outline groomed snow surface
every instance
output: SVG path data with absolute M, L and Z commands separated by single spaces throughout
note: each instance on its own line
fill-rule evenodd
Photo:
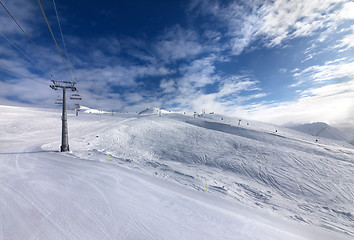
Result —
M 0 239 L 206 239 L 322 239 L 354 239 L 354 146 L 346 142 L 313 136 L 283 127 L 213 114 L 195 116 L 163 111 L 159 117 L 158 111 L 147 111 L 143 114 L 131 113 L 98 114 L 81 112 L 76 118 L 72 113 L 68 115 L 70 153 L 59 153 L 61 133 L 60 109 L 55 110 L 0 106 Z

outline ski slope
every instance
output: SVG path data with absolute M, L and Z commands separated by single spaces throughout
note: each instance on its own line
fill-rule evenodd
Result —
M 59 153 L 61 128 L 60 111 L 18 107 L 0 106 L 0 239 L 351 239 L 354 235 L 353 203 L 354 195 L 353 177 L 354 169 L 353 146 L 344 142 L 321 139 L 316 143 L 314 137 L 293 130 L 259 122 L 243 120 L 238 126 L 238 119 L 213 114 L 196 117 L 166 112 L 160 117 L 154 112 L 143 114 L 81 114 L 77 117 L 68 115 L 70 153 Z

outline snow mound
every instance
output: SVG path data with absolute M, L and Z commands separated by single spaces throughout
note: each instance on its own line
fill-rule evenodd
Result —
M 314 122 L 316 123 L 312 123 L 297 125 L 289 127 L 289 128 L 308 134 L 316 137 L 320 137 L 335 140 L 343 141 L 347 141 L 347 139 L 345 138 L 343 133 L 337 129 L 328 125 L 328 124 L 321 122 Z
M 138 114 L 141 115 L 149 115 L 153 114 L 158 115 L 160 111 L 162 113 L 160 114 L 165 114 L 170 112 L 171 111 L 167 111 L 159 108 L 155 108 L 151 107 L 153 108 L 148 108 L 144 110 L 139 112 Z
M 101 114 L 108 114 L 109 112 L 101 110 L 93 109 L 83 106 L 81 106 L 80 109 L 80 111 L 84 111 L 86 113 Z

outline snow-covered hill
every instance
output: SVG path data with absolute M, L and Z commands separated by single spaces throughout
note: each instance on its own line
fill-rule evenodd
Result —
M 159 115 L 169 113 L 169 112 L 163 109 L 155 108 L 151 107 L 153 108 L 148 108 L 142 111 L 138 112 L 139 115 L 148 115 L 152 114 Z
M 81 106 L 80 109 L 80 111 L 82 111 L 86 113 L 102 114 L 108 114 L 109 112 L 101 110 L 94 109 L 83 106 Z
M 314 122 L 316 123 L 311 123 L 298 125 L 290 126 L 289 128 L 317 137 L 327 138 L 329 139 L 343 141 L 347 141 L 347 140 L 344 136 L 343 132 L 333 127 L 332 127 L 325 123 L 321 122 Z
M 59 153 L 60 141 L 60 112 L 0 106 L 1 141 L 0 150 L 0 214 L 1 218 L 0 239 L 54 239 L 60 236 L 70 239 L 293 239 L 349 239 L 353 237 L 354 213 L 354 147 L 348 143 L 326 139 L 316 142 L 315 137 L 287 128 L 259 122 L 213 114 L 206 114 L 195 118 L 191 115 L 173 113 L 165 114 L 131 114 L 95 115 L 83 113 L 79 116 L 69 115 L 70 153 Z

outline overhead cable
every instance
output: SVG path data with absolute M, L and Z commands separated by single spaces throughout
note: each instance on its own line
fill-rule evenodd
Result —
M 28 60 L 32 63 L 35 64 L 27 54 L 26 54 L 15 45 L 17 44 L 15 44 L 11 41 L 5 36 L 1 33 L 0 34 L 4 39 L 5 39 L 14 47 Z
M 25 53 L 13 42 L 4 35 L 1 32 L 0 35 L 5 39 L 15 48 L 29 61 L 35 66 L 37 67 L 37 69 L 41 71 L 41 72 L 46 74 L 46 72 L 39 68 L 38 69 L 38 65 L 32 60 L 30 56 Z M 40 67 L 43 68 L 43 66 Z
M 40 0 L 37 0 L 38 3 L 44 17 L 48 27 L 53 39 L 58 51 L 65 66 L 67 72 L 72 82 L 72 78 L 66 63 L 63 57 L 58 45 L 51 28 L 49 24 L 48 20 L 46 16 L 43 8 L 41 4 Z
M 8 14 L 13 20 L 25 35 L 29 40 L 38 52 L 42 57 L 46 58 L 39 49 L 36 45 L 24 30 L 17 21 L 12 15 L 2 2 L 0 0 L 0 3 L 4 9 L 5 9 Z
M 39 83 L 43 84 L 48 86 L 48 84 L 39 80 L 34 79 L 30 77 L 26 76 L 23 75 L 7 69 L 0 66 L 0 70 L 2 70 L 12 74 L 15 75 L 22 77 L 26 79 L 27 79 L 38 82 Z
M 62 30 L 58 14 L 56 6 L 55 1 L 53 0 L 53 3 L 56 14 L 57 19 L 60 31 L 63 44 L 66 55 L 67 61 L 68 59 L 68 63 L 71 73 L 72 75 L 73 73 L 70 60 L 68 56 L 68 54 L 66 46 L 64 39 Z

